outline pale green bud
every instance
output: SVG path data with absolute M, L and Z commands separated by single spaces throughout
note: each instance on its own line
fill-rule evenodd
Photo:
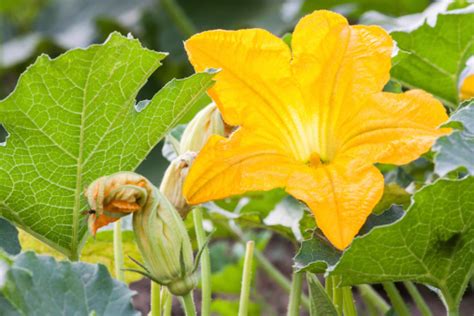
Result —
M 187 203 L 183 195 L 183 187 L 185 179 L 196 156 L 196 154 L 192 152 L 188 152 L 179 156 L 172 161 L 166 171 L 160 186 L 160 191 L 170 202 L 180 214 L 182 218 L 185 218 L 191 207 Z
M 215 135 L 225 135 L 225 126 L 220 113 L 215 103 L 211 103 L 203 109 L 192 119 L 183 132 L 180 143 L 180 153 L 193 152 L 198 153 L 203 148 L 210 136 Z

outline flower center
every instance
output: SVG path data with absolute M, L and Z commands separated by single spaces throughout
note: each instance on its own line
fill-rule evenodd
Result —
M 322 162 L 318 153 L 312 153 L 311 155 L 308 163 L 310 167 L 315 168 L 319 167 L 324 162 Z

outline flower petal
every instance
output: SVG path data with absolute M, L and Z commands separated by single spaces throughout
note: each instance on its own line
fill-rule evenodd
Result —
M 315 136 L 319 141 L 318 150 L 322 159 L 327 161 L 334 158 L 335 150 L 333 143 L 338 122 L 350 119 L 359 109 L 370 95 L 381 91 L 389 77 L 393 44 L 391 37 L 382 28 L 375 26 L 349 26 L 345 18 L 338 14 L 325 11 L 316 11 L 301 20 L 295 28 L 292 41 L 293 56 L 292 67 L 295 79 L 298 80 L 302 89 L 307 107 L 314 116 L 314 125 L 318 127 Z
M 446 128 L 437 128 L 443 123 L 447 121 L 448 117 L 445 109 L 441 103 L 429 94 L 420 90 L 413 90 L 400 94 L 382 92 L 374 94 L 362 110 L 348 122 L 340 127 L 341 139 L 345 134 L 340 150 L 343 153 L 366 158 L 368 161 L 393 164 L 405 164 L 417 158 L 422 154 L 429 150 L 438 137 L 449 134 L 452 129 Z
M 316 219 L 317 225 L 332 244 L 339 249 L 344 249 L 350 244 L 383 194 L 384 180 L 382 175 L 376 167 L 351 159 L 341 159 L 316 169 L 311 173 L 294 174 L 285 191 L 306 203 L 310 208 Z
M 279 38 L 264 30 L 258 29 L 246 29 L 248 30 L 230 31 L 219 30 L 203 32 L 193 36 L 184 44 L 190 60 L 196 71 L 202 71 L 208 68 L 220 68 L 221 70 L 215 77 L 216 84 L 210 89 L 209 93 L 218 106 L 226 122 L 231 125 L 247 127 L 253 129 L 265 129 L 268 137 L 272 137 L 272 142 L 284 142 L 289 150 L 301 151 L 302 144 L 300 117 L 305 114 L 301 111 L 303 106 L 300 92 L 292 77 L 290 66 L 291 54 L 288 46 Z
M 467 77 L 464 80 L 461 86 L 460 93 L 460 99 L 463 100 L 467 100 L 473 98 L 474 98 L 474 74 L 472 74 Z
M 240 194 L 250 191 L 262 191 L 280 187 L 285 187 L 289 178 L 293 172 L 309 168 L 303 164 L 297 162 L 282 153 L 282 151 L 263 142 L 259 139 L 258 135 L 250 134 L 240 128 L 228 139 L 218 136 L 213 136 L 199 154 L 191 168 L 184 185 L 183 193 L 190 204 L 196 204 Z

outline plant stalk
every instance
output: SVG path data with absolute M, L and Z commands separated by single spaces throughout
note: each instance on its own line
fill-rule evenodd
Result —
M 125 280 L 123 268 L 124 268 L 123 247 L 122 237 L 122 233 L 121 218 L 114 223 L 113 236 L 114 258 L 115 276 L 119 281 L 124 282 Z
M 403 299 L 397 289 L 394 283 L 390 282 L 386 282 L 382 284 L 384 288 L 384 289 L 389 297 L 393 307 L 395 311 L 398 316 L 410 316 L 410 312 Z
M 175 0 L 160 0 L 159 4 L 160 3 L 168 15 L 172 20 L 178 29 L 184 36 L 189 37 L 198 32 L 193 22 L 189 18 L 180 6 Z
M 357 316 L 357 310 L 354 301 L 352 292 L 352 288 L 350 286 L 346 286 L 342 288 L 343 302 L 343 312 L 344 316 Z
M 390 310 L 390 306 L 388 304 L 370 285 L 364 284 L 362 285 L 357 286 L 357 287 L 360 292 L 361 297 L 363 298 L 365 302 L 369 302 L 369 304 L 375 307 L 381 314 L 385 314 Z
M 339 315 L 343 315 L 343 292 L 342 288 L 338 287 L 338 285 L 340 282 L 340 277 L 338 276 L 334 276 L 329 278 L 333 278 L 332 282 L 333 302 Z
M 201 267 L 201 293 L 202 297 L 201 308 L 201 316 L 210 316 L 211 297 L 212 293 L 211 284 L 211 266 L 209 249 L 206 245 L 206 235 L 203 226 L 203 219 L 202 208 L 196 207 L 193 211 L 193 217 L 197 241 L 199 249 L 205 246 L 201 254 L 201 260 L 200 258 Z
M 409 281 L 404 281 L 403 283 L 406 288 L 414 301 L 422 316 L 432 316 L 432 313 L 429 307 L 420 293 L 417 288 L 415 284 Z
M 151 295 L 150 299 L 151 311 L 151 316 L 161 316 L 161 303 L 162 305 L 161 298 L 161 286 L 155 282 L 151 280 Z
M 192 291 L 181 297 L 181 302 L 186 316 L 196 316 L 196 311 L 194 302 L 193 295 Z
M 248 309 L 250 292 L 252 271 L 253 257 L 254 249 L 255 245 L 254 241 L 248 241 L 246 245 L 246 251 L 244 261 L 243 273 L 241 290 L 238 316 L 248 316 Z
M 303 273 L 301 272 L 294 271 L 293 274 L 292 282 L 289 301 L 287 313 L 288 316 L 298 316 L 299 314 L 301 299 L 302 287 L 303 277 Z

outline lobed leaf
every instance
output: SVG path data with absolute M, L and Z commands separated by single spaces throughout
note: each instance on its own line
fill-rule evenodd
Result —
M 439 289 L 447 307 L 451 312 L 456 310 L 474 269 L 474 205 L 474 178 L 470 177 L 460 180 L 440 180 L 433 184 L 426 187 L 415 194 L 413 202 L 403 219 L 391 225 L 375 228 L 370 234 L 355 239 L 351 247 L 347 249 L 330 275 L 342 275 L 342 285 L 410 280 L 430 285 Z
M 10 134 L 5 146 L 0 148 L 0 214 L 37 238 L 72 258 L 77 258 L 85 240 L 87 229 L 82 212 L 88 208 L 82 195 L 83 191 L 91 181 L 103 175 L 126 170 L 134 170 L 164 135 L 177 123 L 212 84 L 213 73 L 200 73 L 183 80 L 173 80 L 157 93 L 149 103 L 141 102 L 135 107 L 136 95 L 152 73 L 161 65 L 160 61 L 167 55 L 143 48 L 139 41 L 113 33 L 104 44 L 70 51 L 53 60 L 43 55 L 22 75 L 14 92 L 0 103 L 0 122 Z

